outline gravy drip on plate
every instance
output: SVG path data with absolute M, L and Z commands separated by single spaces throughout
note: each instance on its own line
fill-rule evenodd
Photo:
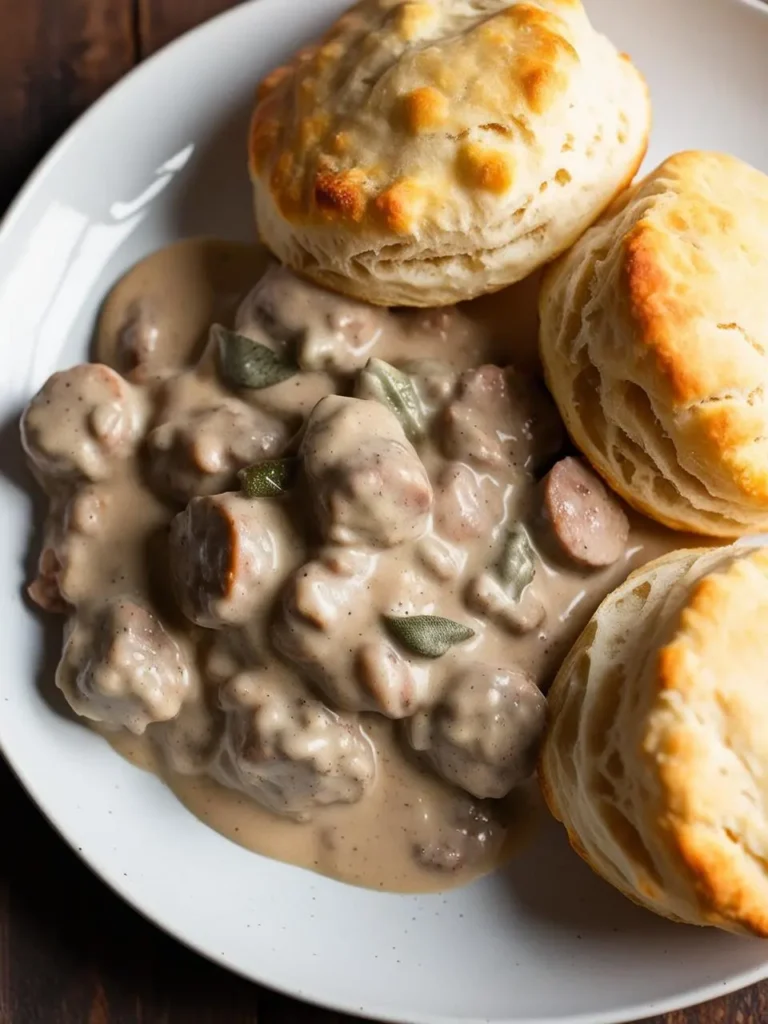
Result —
M 29 589 L 39 605 L 67 616 L 65 647 L 56 680 L 72 706 L 126 756 L 158 773 L 200 819 L 249 849 L 361 885 L 397 891 L 429 891 L 462 884 L 502 862 L 528 819 L 526 789 L 544 716 L 543 690 L 597 602 L 635 567 L 682 541 L 623 510 L 582 463 L 565 453 L 562 427 L 544 389 L 525 369 L 509 367 L 506 353 L 526 350 L 513 292 L 459 307 L 424 312 L 379 310 L 320 291 L 270 263 L 259 247 L 192 239 L 149 256 L 116 285 L 102 312 L 93 363 L 52 376 L 25 413 L 22 433 L 31 464 L 51 503 L 39 574 Z M 238 471 L 261 465 L 246 481 L 259 497 L 240 491 Z

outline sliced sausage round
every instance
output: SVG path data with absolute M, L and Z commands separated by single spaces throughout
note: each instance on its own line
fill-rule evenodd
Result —
M 568 456 L 553 467 L 543 481 L 544 514 L 561 551 L 579 565 L 595 568 L 611 565 L 621 557 L 625 550 L 629 535 L 629 521 L 618 499 L 611 494 L 597 475 L 580 459 Z
M 270 499 L 249 500 L 235 493 L 195 498 L 172 522 L 170 542 L 170 560 L 173 585 L 181 609 L 191 621 L 201 626 L 215 629 L 243 625 L 260 612 L 266 616 L 272 595 L 300 555 L 301 546 L 291 531 L 290 520 L 281 502 Z

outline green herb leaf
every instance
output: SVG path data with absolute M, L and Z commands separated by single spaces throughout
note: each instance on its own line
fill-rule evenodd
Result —
M 533 581 L 535 574 L 534 551 L 526 532 L 522 526 L 517 526 L 509 531 L 505 541 L 501 556 L 496 566 L 496 572 L 500 580 L 514 601 L 519 601 L 528 585 Z
M 411 377 L 384 361 L 373 357 L 360 373 L 358 392 L 360 397 L 374 399 L 387 407 L 396 415 L 409 439 L 413 442 L 423 438 L 425 431 L 425 413 Z
M 211 328 L 212 336 L 215 340 L 219 371 L 225 383 L 234 387 L 258 390 L 270 387 L 291 377 L 299 371 L 297 366 L 267 346 L 217 324 Z
M 298 467 L 298 458 L 286 458 L 284 459 L 268 460 L 253 465 L 239 472 L 238 476 L 240 481 L 242 491 L 245 496 L 252 499 L 277 497 L 282 495 L 292 486 Z
M 467 626 L 446 618 L 427 615 L 401 617 L 385 616 L 384 620 L 389 631 L 404 647 L 417 654 L 429 658 L 438 658 L 445 654 L 451 646 L 467 641 L 475 635 L 475 631 Z

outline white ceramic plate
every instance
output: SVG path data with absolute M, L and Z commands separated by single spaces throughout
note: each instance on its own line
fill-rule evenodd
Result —
M 367 1016 L 409 1022 L 509 1021 L 518 1024 L 622 1022 L 721 994 L 768 976 L 768 946 L 722 934 L 669 925 L 634 907 L 600 881 L 570 852 L 559 827 L 548 825 L 525 854 L 502 873 L 447 896 L 407 897 L 360 891 L 247 853 L 198 823 L 158 781 L 123 762 L 100 739 L 60 716 L 48 697 L 58 635 L 48 638 L 19 598 L 29 549 L 32 503 L 17 440 L 17 417 L 23 404 L 51 371 L 84 358 L 98 303 L 117 276 L 142 255 L 178 237 L 202 232 L 245 238 L 253 236 L 244 158 L 245 127 L 254 86 L 262 74 L 323 26 L 345 5 L 344 0 L 261 0 L 235 9 L 178 42 L 131 74 L 83 118 L 50 155 L 17 202 L 0 232 L 0 508 L 0 620 L 3 630 L 0 688 L 0 745 L 30 793 L 61 833 L 107 883 L 156 923 L 208 957 L 250 978 L 308 999 Z M 651 83 L 656 121 L 648 163 L 687 146 L 728 149 L 768 172 L 765 98 L 768 94 L 768 9 L 740 0 L 587 0 L 595 22 L 633 56 Z

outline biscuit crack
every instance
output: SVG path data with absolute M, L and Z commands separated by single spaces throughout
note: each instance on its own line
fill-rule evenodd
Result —
M 765 347 L 754 337 L 740 325 L 736 323 L 717 323 L 717 329 L 724 331 L 733 331 L 741 335 L 745 342 L 751 346 L 759 354 L 765 358 L 766 352 Z

